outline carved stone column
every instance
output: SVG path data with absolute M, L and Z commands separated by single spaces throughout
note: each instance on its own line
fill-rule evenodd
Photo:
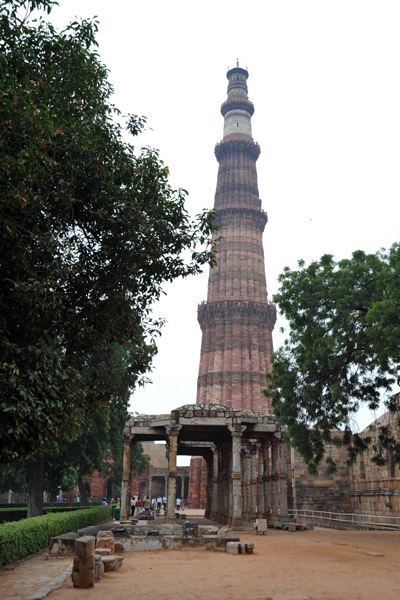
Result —
M 251 492 L 250 488 L 251 470 L 251 463 L 250 450 L 246 447 L 242 447 L 242 461 L 243 493 L 243 517 L 246 521 L 249 519 L 251 504 Z
M 129 436 L 125 437 L 124 438 L 123 471 L 122 479 L 121 492 L 121 520 L 128 520 L 130 516 L 131 510 L 130 502 L 131 500 L 131 470 L 132 458 L 131 451 L 133 442 Z
M 250 503 L 249 520 L 255 520 L 257 515 L 257 448 L 255 444 L 255 440 L 249 440 L 252 442 L 250 448 Z
M 262 450 L 262 444 L 257 442 L 258 462 L 257 490 L 257 518 L 261 519 L 264 518 L 264 482 L 263 478 L 264 472 L 264 458 Z
M 219 477 L 218 468 L 218 449 L 216 445 L 213 445 L 212 448 L 212 485 L 211 508 L 211 518 L 216 520 L 218 509 L 218 475 Z
M 271 490 L 271 521 L 275 522 L 279 520 L 278 499 L 278 493 L 279 475 L 278 466 L 279 444 L 278 440 L 275 437 L 272 442 L 271 457 L 271 467 L 272 473 L 271 477 L 272 481 Z
M 210 519 L 211 517 L 211 512 L 213 485 L 213 455 L 211 454 L 205 458 L 207 467 L 206 490 L 206 501 L 205 514 L 205 518 Z
M 271 483 L 270 460 L 270 442 L 268 441 L 263 443 L 263 460 L 264 466 L 263 470 L 264 496 L 264 508 L 263 510 L 264 514 L 264 518 L 268 518 L 270 514 L 271 510 Z
M 240 525 L 242 522 L 242 506 L 241 483 L 241 479 L 242 475 L 241 470 L 241 462 L 240 458 L 242 433 L 246 428 L 239 425 L 229 427 L 232 435 L 232 452 L 231 475 L 231 491 L 232 497 L 231 510 L 229 516 L 229 521 L 232 527 Z
M 181 426 L 173 425 L 167 428 L 168 438 L 168 492 L 167 515 L 167 520 L 175 520 L 176 500 L 176 465 L 177 453 L 178 437 Z
M 288 513 L 287 492 L 288 470 L 288 446 L 286 442 L 281 442 L 280 445 L 280 521 L 285 523 L 288 519 Z

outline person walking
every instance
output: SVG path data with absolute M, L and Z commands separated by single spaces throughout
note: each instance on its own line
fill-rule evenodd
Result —
M 139 496 L 136 502 L 135 509 L 136 517 L 137 515 L 138 517 L 142 510 L 142 500 Z

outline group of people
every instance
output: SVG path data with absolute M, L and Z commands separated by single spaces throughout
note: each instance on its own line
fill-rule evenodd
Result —
M 131 516 L 138 516 L 142 510 L 152 510 L 160 514 L 162 507 L 165 515 L 167 509 L 167 498 L 159 496 L 157 498 L 153 497 L 151 502 L 147 495 L 143 500 L 140 496 L 136 499 L 136 497 L 132 495 L 131 502 Z M 176 510 L 184 510 L 184 503 L 183 499 L 177 498 L 176 501 Z

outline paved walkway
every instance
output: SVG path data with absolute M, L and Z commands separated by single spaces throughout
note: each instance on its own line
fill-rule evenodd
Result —
M 46 549 L 39 553 L 9 566 L 6 570 L 0 572 L 0 596 L 1 600 L 40 600 L 46 596 L 53 590 L 61 586 L 72 571 L 72 557 L 54 558 L 48 559 L 48 554 Z

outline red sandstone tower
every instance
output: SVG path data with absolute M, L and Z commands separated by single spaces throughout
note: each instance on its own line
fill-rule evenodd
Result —
M 217 245 L 217 266 L 210 270 L 207 301 L 198 307 L 198 318 L 202 332 L 202 340 L 197 399 L 198 404 L 218 403 L 235 408 L 250 409 L 255 411 L 270 412 L 270 403 L 261 391 L 266 387 L 265 374 L 270 368 L 270 356 L 273 350 L 272 332 L 276 319 L 275 306 L 268 302 L 267 295 L 262 235 L 267 221 L 267 215 L 261 208 L 258 190 L 256 164 L 261 149 L 252 137 L 251 118 L 255 109 L 247 94 L 248 70 L 237 65 L 227 71 L 228 85 L 228 97 L 221 107 L 221 112 L 224 118 L 224 132 L 222 141 L 216 145 L 215 152 L 219 165 L 215 202 L 222 239 Z
M 261 150 L 252 137 L 251 117 L 254 112 L 254 105 L 248 100 L 247 87 L 248 70 L 237 64 L 228 70 L 228 97 L 221 107 L 224 123 L 223 139 L 214 149 L 219 166 L 215 202 L 222 240 L 217 243 L 217 266 L 210 270 L 207 301 L 198 306 L 198 319 L 202 332 L 202 340 L 196 404 L 221 404 L 235 408 L 271 413 L 270 401 L 261 393 L 266 386 L 265 374 L 270 370 L 270 356 L 273 350 L 272 332 L 276 319 L 276 310 L 274 304 L 268 302 L 262 236 L 267 220 L 267 215 L 261 208 L 258 189 L 256 163 Z M 206 469 L 204 461 L 198 458 L 192 458 L 190 471 L 189 506 L 195 507 L 204 506 Z

